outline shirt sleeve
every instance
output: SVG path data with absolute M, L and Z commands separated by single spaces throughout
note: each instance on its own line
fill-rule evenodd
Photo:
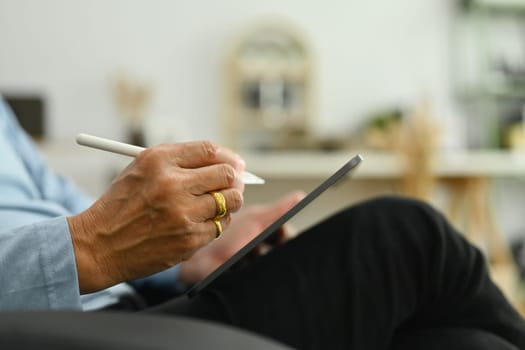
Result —
M 0 232 L 0 265 L 2 269 L 0 276 L 0 310 L 4 311 L 15 310 L 77 310 L 81 308 L 76 265 L 66 217 L 58 217 Z
M 85 210 L 93 201 L 69 180 L 57 174 L 49 167 L 31 139 L 20 126 L 13 113 L 0 96 L 0 161 L 5 168 L 0 168 L 0 242 L 0 261 L 2 268 L 0 274 L 0 309 L 77 308 L 79 303 L 79 288 L 73 249 L 68 225 L 65 218 Z M 136 284 L 156 288 L 162 288 L 166 292 L 175 293 L 181 288 L 177 282 L 178 268 L 174 268 L 142 280 Z M 17 193 L 24 193 L 24 196 L 9 195 L 13 186 L 17 186 Z

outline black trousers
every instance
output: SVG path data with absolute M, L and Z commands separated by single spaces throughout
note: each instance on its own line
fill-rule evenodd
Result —
M 248 264 L 221 277 L 197 297 L 190 299 L 184 297 L 163 304 L 146 312 L 168 313 L 212 320 L 244 328 L 276 339 L 295 348 L 306 349 L 461 349 L 525 349 L 525 322 L 509 304 L 489 277 L 485 260 L 481 253 L 456 232 L 442 216 L 428 205 L 408 199 L 394 198 L 382 198 L 366 202 L 341 212 L 313 227 L 293 240 Z

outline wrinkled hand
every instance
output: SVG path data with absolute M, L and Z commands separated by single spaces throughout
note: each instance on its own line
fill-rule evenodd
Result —
M 212 220 L 216 214 L 216 203 L 208 192 L 219 189 L 226 198 L 228 213 L 235 213 L 242 206 L 244 186 L 239 174 L 244 168 L 244 161 L 231 151 L 209 142 L 189 142 L 151 147 L 140 153 L 136 158 L 114 181 L 108 191 L 87 210 L 68 219 L 76 260 L 81 293 L 95 291 L 125 281 L 143 277 L 165 269 L 189 258 L 196 250 L 216 238 L 216 227 Z M 227 214 L 221 221 L 223 228 L 228 227 L 231 217 Z
M 260 233 L 268 226 L 292 207 L 305 196 L 303 192 L 292 192 L 273 203 L 260 205 L 254 205 L 244 208 L 234 215 L 230 226 L 219 239 L 198 250 L 190 259 L 181 264 L 179 279 L 185 283 L 190 285 L 199 281 L 205 277 Z

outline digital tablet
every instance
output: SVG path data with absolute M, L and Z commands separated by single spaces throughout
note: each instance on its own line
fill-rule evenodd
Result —
M 195 296 L 213 281 L 239 261 L 276 231 L 289 220 L 326 190 L 337 182 L 360 164 L 363 159 L 360 155 L 356 155 L 351 159 L 332 175 L 307 195 L 300 201 L 283 215 L 266 228 L 263 232 L 258 235 L 252 240 L 210 274 L 187 291 L 189 298 Z

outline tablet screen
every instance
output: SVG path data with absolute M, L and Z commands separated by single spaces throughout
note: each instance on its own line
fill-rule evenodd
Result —
M 256 247 L 263 242 L 273 233 L 326 190 L 337 182 L 348 173 L 359 165 L 363 159 L 360 155 L 356 155 L 351 159 L 332 175 L 307 195 L 300 201 L 283 215 L 266 228 L 263 232 L 256 237 L 206 277 L 191 288 L 186 294 L 191 297 L 196 295 L 208 285 L 240 260 Z

